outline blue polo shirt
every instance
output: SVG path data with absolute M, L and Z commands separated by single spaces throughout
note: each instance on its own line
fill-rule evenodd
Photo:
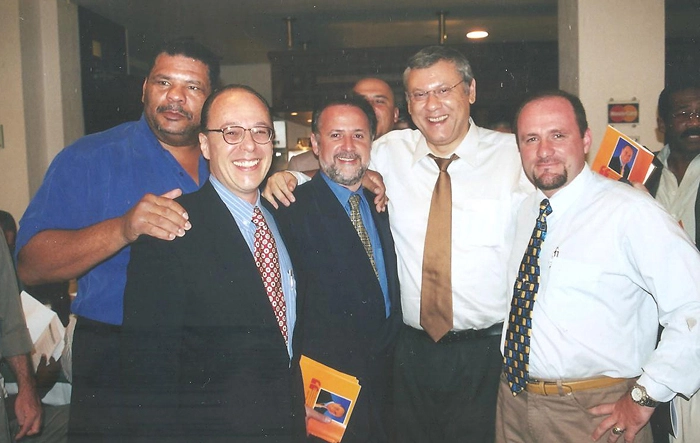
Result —
M 360 213 L 364 227 L 368 234 L 370 241 L 379 279 L 380 286 L 384 297 L 386 318 L 389 318 L 391 304 L 390 303 L 388 289 L 388 283 L 381 241 L 369 207 L 369 203 L 365 197 L 361 187 L 356 193 L 343 186 L 333 181 L 324 173 L 319 171 L 322 177 L 343 207 L 349 218 L 350 217 L 351 207 L 350 209 L 349 199 L 351 195 L 356 194 L 360 196 Z
M 63 150 L 56 156 L 48 170 L 43 183 L 20 221 L 16 250 L 20 251 L 35 234 L 51 229 L 81 229 L 105 220 L 121 216 L 131 208 L 147 193 L 159 195 L 176 188 L 182 189 L 183 193 L 193 192 L 200 187 L 169 152 L 161 146 L 142 115 L 139 121 L 126 123 L 100 133 L 85 136 Z M 126 280 L 126 271 L 130 255 L 130 247 L 126 247 L 78 279 L 78 295 L 71 307 L 75 314 L 108 324 L 121 325 L 123 316 L 123 296 Z M 199 177 L 201 183 L 205 183 L 209 173 L 206 160 L 200 156 Z

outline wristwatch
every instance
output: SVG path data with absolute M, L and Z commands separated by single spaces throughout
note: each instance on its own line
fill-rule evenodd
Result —
M 646 389 L 642 386 L 636 383 L 631 390 L 630 394 L 633 401 L 638 404 L 642 406 L 649 407 L 656 407 L 660 402 L 655 400 L 648 395 Z

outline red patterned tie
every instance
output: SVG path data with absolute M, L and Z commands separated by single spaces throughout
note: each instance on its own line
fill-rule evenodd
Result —
M 278 325 L 286 343 L 288 342 L 288 337 L 286 317 L 286 306 L 281 284 L 281 276 L 278 252 L 275 240 L 258 206 L 255 206 L 253 213 L 252 222 L 256 225 L 256 229 L 254 237 L 254 258 L 260 274 L 275 315 Z

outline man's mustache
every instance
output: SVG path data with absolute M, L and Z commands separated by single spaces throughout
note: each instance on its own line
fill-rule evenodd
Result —
M 681 138 L 686 138 L 692 136 L 700 136 L 700 127 L 692 127 L 694 128 L 689 128 L 682 132 L 680 135 Z
M 169 104 L 171 105 L 159 106 L 155 109 L 158 113 L 167 112 L 175 112 L 180 114 L 184 116 L 190 120 L 192 120 L 193 116 L 190 112 L 186 111 L 182 106 L 175 104 Z

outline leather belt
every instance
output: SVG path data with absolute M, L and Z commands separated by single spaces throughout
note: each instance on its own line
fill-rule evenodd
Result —
M 608 387 L 629 380 L 625 378 L 613 378 L 604 376 L 595 378 L 570 381 L 545 381 L 532 379 L 527 382 L 526 389 L 528 393 L 547 396 L 552 395 L 564 395 L 579 391 Z
M 436 344 L 443 344 L 459 342 L 468 340 L 477 339 L 493 336 L 501 336 L 503 328 L 503 323 L 498 323 L 496 324 L 484 329 L 472 329 L 457 331 L 450 331 L 443 336 Z M 429 339 L 430 341 L 434 341 L 424 330 L 418 329 L 405 325 L 405 329 L 418 336 Z

